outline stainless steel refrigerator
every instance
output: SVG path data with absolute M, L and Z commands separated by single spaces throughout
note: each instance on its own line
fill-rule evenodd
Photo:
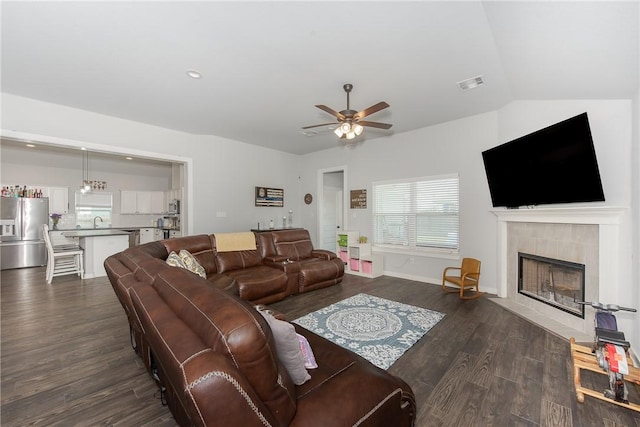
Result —
M 46 265 L 46 249 L 42 234 L 42 224 L 49 224 L 49 198 L 16 198 L 2 197 L 0 201 L 0 270 Z

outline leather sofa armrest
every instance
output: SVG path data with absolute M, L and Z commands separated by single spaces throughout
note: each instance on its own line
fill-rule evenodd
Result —
M 311 253 L 312 257 L 317 258 L 325 259 L 326 260 L 330 260 L 338 257 L 335 253 L 328 250 L 320 249 L 313 249 Z
M 250 426 L 278 425 L 277 421 L 244 377 L 240 375 L 236 368 L 226 357 L 214 352 L 203 352 L 189 359 L 184 365 L 185 394 L 191 397 L 190 401 L 194 408 L 189 412 L 201 415 L 200 424 L 205 425 L 219 425 L 221 414 L 224 414 L 224 422 L 229 425 Z
M 264 256 L 263 260 L 265 264 L 278 263 L 282 263 L 288 260 L 289 259 L 285 256 L 277 255 L 274 255 L 270 256 Z
M 279 257 L 268 257 L 263 260 L 264 265 L 271 267 L 277 268 L 284 272 L 288 276 L 292 275 L 296 275 L 300 270 L 300 264 L 295 261 L 290 261 L 285 257 L 277 256 Z M 269 261 L 268 258 L 275 258 L 279 261 Z

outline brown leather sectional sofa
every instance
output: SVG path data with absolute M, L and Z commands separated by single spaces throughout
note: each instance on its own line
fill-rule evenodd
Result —
M 199 235 L 161 241 L 130 248 L 107 259 L 105 265 L 110 281 L 128 317 L 131 329 L 132 345 L 163 389 L 168 405 L 180 426 L 287 426 L 344 426 L 351 425 L 384 426 L 412 426 L 415 416 L 415 401 L 410 387 L 402 380 L 389 374 L 352 352 L 295 325 L 296 332 L 308 339 L 319 367 L 309 371 L 311 379 L 301 385 L 294 384 L 287 370 L 279 360 L 272 330 L 254 305 L 276 301 L 291 295 L 339 283 L 344 273 L 343 263 L 332 252 L 313 250 L 306 229 L 256 233 L 256 250 L 218 252 L 214 235 Z M 172 251 L 178 252 L 183 249 L 188 250 L 206 270 L 206 279 L 186 269 L 171 267 L 165 261 Z

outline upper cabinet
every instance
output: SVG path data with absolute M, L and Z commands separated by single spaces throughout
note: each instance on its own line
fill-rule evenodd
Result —
M 122 190 L 121 193 L 121 205 L 120 214 L 161 214 L 166 212 L 167 210 L 164 191 L 144 191 Z
M 49 213 L 56 213 L 65 214 L 69 213 L 69 187 L 47 187 L 48 192 L 49 202 Z

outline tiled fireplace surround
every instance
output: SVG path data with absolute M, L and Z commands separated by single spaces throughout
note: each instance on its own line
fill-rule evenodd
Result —
M 498 262 L 497 287 L 498 297 L 493 301 L 539 325 L 566 338 L 574 337 L 579 341 L 590 341 L 593 337 L 594 310 L 586 307 L 584 319 L 562 311 L 554 307 L 532 299 L 518 293 L 517 286 L 518 252 L 520 252 L 584 264 L 585 268 L 585 300 L 590 301 L 598 301 L 600 295 L 607 295 L 601 290 L 609 284 L 617 283 L 619 252 L 619 228 L 624 209 L 604 207 L 590 207 L 586 208 L 558 208 L 493 210 L 498 219 Z

